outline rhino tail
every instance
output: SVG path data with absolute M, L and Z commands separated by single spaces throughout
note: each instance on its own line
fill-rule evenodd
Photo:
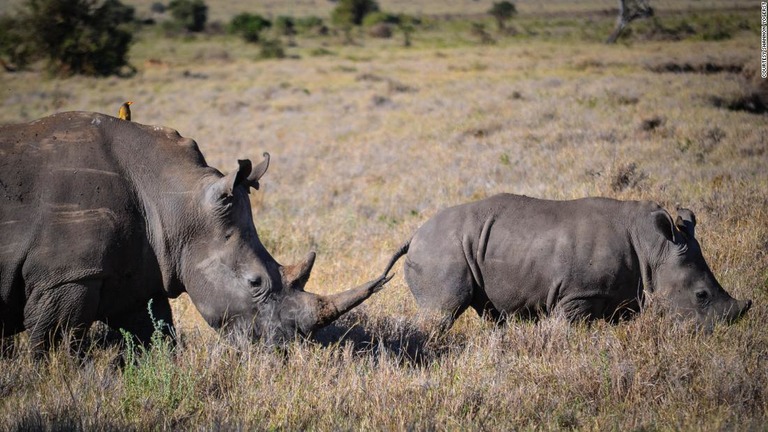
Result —
M 393 255 L 390 260 L 385 270 L 384 271 L 382 276 L 387 276 L 391 270 L 398 260 L 408 252 L 410 246 L 411 238 L 402 245 L 400 247 Z

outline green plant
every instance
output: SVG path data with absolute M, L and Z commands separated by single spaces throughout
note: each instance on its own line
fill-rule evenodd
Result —
M 322 19 L 316 16 L 306 16 L 308 17 L 295 18 L 295 26 L 298 33 L 307 34 L 323 34 L 327 33 L 327 28 L 324 23 Z
M 12 62 L 22 66 L 35 59 L 46 59 L 50 72 L 61 75 L 81 74 L 90 75 L 107 75 L 119 73 L 123 67 L 128 65 L 127 55 L 133 36 L 126 26 L 133 21 L 134 9 L 123 4 L 118 0 L 107 0 L 100 2 L 93 0 L 28 0 L 19 16 L 15 18 L 4 18 L 0 32 L 0 46 L 1 54 Z
M 25 33 L 25 27 L 20 19 L 9 16 L 0 16 L 0 65 L 8 71 L 15 71 L 19 69 L 24 69 L 35 55 L 30 42 L 32 42 Z
M 188 31 L 193 32 L 199 32 L 204 30 L 207 19 L 208 8 L 203 0 L 173 0 L 169 3 L 168 8 L 176 23 Z
M 275 20 L 274 26 L 278 34 L 284 36 L 292 36 L 296 34 L 296 23 L 293 17 L 287 16 L 278 16 Z
M 368 27 L 378 24 L 391 24 L 395 25 L 400 23 L 400 16 L 380 11 L 376 11 L 368 14 L 363 18 L 362 23 L 363 26 Z
M 166 12 L 166 7 L 162 2 L 156 1 L 154 2 L 153 2 L 150 8 L 150 9 L 153 13 L 157 13 L 161 14 Z
M 488 13 L 496 19 L 497 24 L 499 31 L 503 31 L 505 28 L 505 23 L 514 16 L 517 12 L 516 8 L 514 4 L 505 0 L 500 2 L 494 2 Z
M 260 15 L 248 13 L 242 13 L 235 16 L 231 21 L 228 28 L 230 33 L 237 34 L 239 35 L 248 42 L 258 42 L 262 31 L 272 26 L 271 22 Z
M 141 411 L 147 406 L 170 413 L 183 409 L 185 404 L 194 404 L 192 397 L 194 393 L 195 382 L 193 374 L 187 369 L 179 368 L 174 361 L 175 354 L 174 345 L 170 338 L 166 337 L 163 330 L 168 325 L 162 320 L 156 320 L 152 313 L 152 300 L 149 301 L 148 310 L 154 326 L 149 348 L 137 344 L 133 335 L 121 329 L 122 334 L 125 344 L 125 350 L 124 354 L 125 366 L 122 372 L 124 390 L 121 399 L 122 410 L 128 416 L 141 415 Z
M 357 25 L 358 26 L 362 24 L 365 16 L 381 10 L 376 0 L 340 0 L 338 4 L 331 13 L 331 21 L 336 25 L 341 27 Z
M 278 39 L 269 39 L 261 42 L 260 57 L 265 59 L 276 58 L 285 58 L 285 53 L 282 42 Z

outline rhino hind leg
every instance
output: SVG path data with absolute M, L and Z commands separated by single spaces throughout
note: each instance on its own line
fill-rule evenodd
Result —
M 139 308 L 115 317 L 110 317 L 104 320 L 108 326 L 115 330 L 123 330 L 132 335 L 141 345 L 148 346 L 156 329 L 160 331 L 163 336 L 169 337 L 173 344 L 175 341 L 175 331 L 170 304 L 166 296 L 159 295 L 154 297 L 148 302 L 144 304 Z M 122 334 L 116 337 L 122 338 Z
M 73 351 L 77 352 L 81 350 L 85 335 L 88 329 L 95 320 L 98 306 L 102 279 L 66 283 L 36 292 L 28 301 L 25 310 L 25 316 L 24 325 L 28 332 L 30 345 L 35 355 L 40 356 L 59 343 L 65 337 L 71 337 Z
M 406 280 L 413 295 L 419 307 L 417 322 L 418 327 L 426 333 L 440 335 L 448 331 L 459 316 L 471 305 L 473 298 L 473 288 L 470 275 L 462 269 L 452 266 L 447 266 L 442 269 L 432 268 L 430 272 L 426 272 L 419 266 L 406 260 L 405 273 Z

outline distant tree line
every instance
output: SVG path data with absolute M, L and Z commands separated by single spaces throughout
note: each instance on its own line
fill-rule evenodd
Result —
M 69 75 L 76 74 L 102 76 L 117 74 L 130 74 L 135 71 L 128 61 L 127 55 L 133 39 L 133 32 L 137 26 L 134 15 L 134 8 L 126 5 L 117 0 L 26 0 L 15 16 L 0 16 L 0 65 L 7 71 L 19 70 L 38 60 L 43 60 L 49 72 L 56 75 Z M 203 30 L 207 19 L 207 7 L 203 0 L 171 0 L 168 6 L 176 26 L 193 32 Z M 154 4 L 153 11 L 166 11 L 162 4 Z
M 23 68 L 32 61 L 45 60 L 49 71 L 59 75 L 81 74 L 92 75 L 108 75 L 121 72 L 128 64 L 126 56 L 132 40 L 132 34 L 129 27 L 134 17 L 134 9 L 123 4 L 118 0 L 27 0 L 17 15 L 0 17 L 0 60 L 7 71 Z
M 411 45 L 411 36 L 422 23 L 420 19 L 403 14 L 395 14 L 384 11 L 376 0 L 334 0 L 335 5 L 327 21 L 315 16 L 296 18 L 289 16 L 266 17 L 248 11 L 238 14 L 225 24 L 208 24 L 208 7 L 204 0 L 168 0 L 167 4 L 156 0 L 151 6 L 153 17 L 140 22 L 136 20 L 133 7 L 125 5 L 119 0 L 24 0 L 14 16 L 0 16 L 0 65 L 8 71 L 23 69 L 30 64 L 42 60 L 50 72 L 57 75 L 83 74 L 88 75 L 130 74 L 135 71 L 128 61 L 128 51 L 134 39 L 132 34 L 143 24 L 153 24 L 158 15 L 162 15 L 162 27 L 168 36 L 206 31 L 224 31 L 240 37 L 247 42 L 261 45 L 261 57 L 280 58 L 285 56 L 284 42 L 294 46 L 296 35 L 318 36 L 333 33 L 342 35 L 345 43 L 353 43 L 354 39 L 364 34 L 377 38 L 391 38 L 397 32 L 402 33 L 404 47 Z M 654 15 L 647 0 L 618 0 L 619 10 L 616 26 L 608 41 L 615 42 L 630 21 Z M 492 3 L 486 13 L 495 20 L 498 32 L 503 35 L 513 35 L 519 32 L 508 23 L 518 14 L 515 4 L 507 0 Z M 483 44 L 496 43 L 482 21 L 472 21 L 469 32 Z

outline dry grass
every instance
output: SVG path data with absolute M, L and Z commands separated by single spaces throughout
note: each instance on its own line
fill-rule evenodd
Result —
M 256 226 L 264 243 L 281 262 L 294 262 L 312 248 L 319 254 L 308 290 L 333 293 L 378 274 L 391 252 L 439 208 L 505 191 L 558 200 L 591 195 L 657 200 L 671 210 L 679 203 L 696 211 L 705 256 L 722 283 L 736 298 L 752 298 L 756 303 L 743 321 L 704 336 L 652 309 L 634 321 L 617 325 L 570 326 L 558 318 L 497 329 L 467 312 L 444 339 L 430 345 L 410 324 L 416 307 L 401 276 L 394 279 L 387 289 L 319 335 L 316 343 L 294 343 L 281 352 L 260 345 L 226 344 L 207 328 L 186 296 L 173 302 L 182 344 L 172 357 L 161 345 L 134 367 L 120 368 L 116 349 L 95 348 L 82 362 L 59 350 L 47 362 L 33 363 L 21 337 L 17 355 L 0 359 L 0 429 L 248 429 L 453 429 L 735 430 L 764 429 L 768 421 L 768 339 L 763 324 L 768 318 L 768 123 L 765 116 L 713 106 L 712 97 L 729 98 L 743 91 L 739 73 L 656 73 L 653 65 L 754 62 L 757 34 L 744 31 L 725 41 L 633 42 L 630 46 L 541 38 L 500 38 L 494 46 L 475 46 L 467 34 L 416 34 L 414 48 L 400 48 L 397 42 L 364 40 L 361 46 L 340 46 L 333 38 L 302 41 L 288 52 L 301 58 L 278 61 L 254 61 L 259 49 L 225 37 L 166 40 L 142 33 L 131 58 L 141 71 L 134 78 L 40 80 L 37 71 L 0 77 L 0 122 L 26 121 L 62 110 L 91 110 L 115 114 L 122 101 L 132 99 L 135 122 L 168 125 L 197 140 L 209 163 L 225 171 L 235 166 L 235 159 L 270 151 L 274 161 L 253 199 Z M 322 45 L 333 54 L 314 58 L 309 52 Z M 650 128 L 647 121 L 664 119 Z

